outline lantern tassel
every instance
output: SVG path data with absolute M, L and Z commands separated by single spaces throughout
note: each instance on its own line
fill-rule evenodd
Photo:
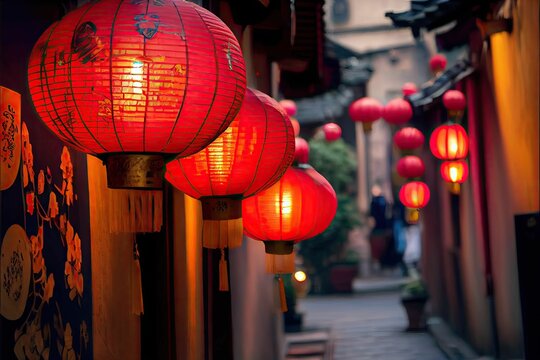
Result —
M 242 218 L 237 219 L 221 220 L 203 220 L 203 247 L 212 249 L 228 247 L 229 248 L 233 248 L 241 246 L 243 237 L 243 225 Z
M 274 274 L 290 274 L 294 272 L 295 268 L 295 253 L 293 252 L 290 254 L 266 254 L 266 272 Z
M 142 280 L 138 249 L 136 241 L 134 239 L 133 246 L 133 259 L 131 269 L 132 267 L 132 274 L 131 278 L 132 280 L 132 284 L 131 288 L 132 290 L 132 310 L 135 315 L 140 315 L 144 313 L 144 307 L 142 289 Z
M 229 291 L 229 286 L 228 271 L 227 262 L 225 258 L 225 253 L 224 248 L 221 248 L 221 258 L 219 262 L 219 291 L 223 291 L 225 292 Z
M 281 311 L 285 313 L 286 311 L 287 313 L 288 309 L 286 299 L 285 290 L 283 280 L 281 276 L 279 274 L 277 280 L 278 282 L 280 299 Z

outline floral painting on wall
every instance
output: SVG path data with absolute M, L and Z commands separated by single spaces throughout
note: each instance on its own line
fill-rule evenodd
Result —
M 1 191 L 0 256 L 0 292 L 1 296 L 0 319 L 0 359 L 71 359 L 92 358 L 92 319 L 89 218 L 86 156 L 69 149 L 52 136 L 39 121 L 29 119 L 18 123 L 16 136 L 20 136 L 20 149 L 10 149 L 21 153 L 18 173 L 12 184 Z

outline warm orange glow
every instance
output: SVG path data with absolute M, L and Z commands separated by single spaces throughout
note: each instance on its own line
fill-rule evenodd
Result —
M 463 160 L 459 161 L 446 161 L 441 164 L 441 175 L 444 180 L 448 182 L 455 183 L 462 183 L 467 180 L 468 176 L 468 171 L 469 173 L 467 162 Z
M 329 226 L 335 215 L 337 207 L 337 199 L 333 189 L 326 179 L 312 168 L 306 166 L 301 168 L 292 167 L 287 170 L 283 176 L 276 184 L 257 194 L 242 201 L 245 234 L 254 239 L 265 241 L 301 241 L 312 237 L 322 232 Z
M 403 205 L 409 208 L 416 209 L 422 208 L 428 204 L 430 197 L 430 191 L 427 185 L 420 181 L 413 181 L 403 185 L 400 190 L 399 194 L 399 198 Z
M 307 278 L 307 276 L 305 272 L 300 270 L 294 273 L 294 277 L 296 281 L 300 282 L 304 282 Z
M 430 148 L 433 155 L 439 159 L 446 160 L 455 160 L 464 158 L 468 155 L 469 141 L 468 136 L 465 130 L 461 125 L 455 124 L 446 125 L 442 125 L 435 129 L 432 134 L 430 140 Z
M 143 67 L 143 63 L 139 61 L 134 61 L 132 65 L 131 73 L 131 77 L 130 77 L 132 81 L 131 86 L 132 84 L 132 92 L 135 94 L 142 94 L 142 86 L 144 68 Z

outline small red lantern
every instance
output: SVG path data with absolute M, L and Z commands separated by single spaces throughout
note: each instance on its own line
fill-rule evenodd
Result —
M 332 142 L 338 140 L 341 136 L 342 132 L 341 128 L 338 124 L 332 123 L 328 123 L 324 125 L 322 129 L 324 133 L 325 138 L 327 142 Z
M 292 126 L 286 114 L 276 101 L 261 92 L 248 88 L 240 112 L 228 129 L 212 143 L 199 153 L 185 158 L 179 158 L 167 164 L 166 179 L 177 188 L 190 196 L 201 200 L 203 215 L 203 246 L 211 249 L 241 246 L 242 236 L 242 219 L 241 202 L 243 198 L 251 196 L 275 183 L 292 163 L 294 154 L 294 139 Z M 224 283 L 220 280 L 220 289 L 226 289 Z M 222 249 L 222 261 L 224 261 L 224 254 Z
M 296 136 L 295 141 L 295 154 L 294 158 L 297 163 L 300 164 L 307 164 L 309 159 L 309 146 L 308 142 L 304 139 Z
M 447 64 L 447 60 L 445 56 L 441 54 L 436 54 L 431 57 L 431 58 L 429 62 L 429 66 L 432 72 L 436 75 L 440 74 L 446 68 Z
M 413 94 L 417 92 L 417 87 L 414 83 L 410 82 L 406 82 L 402 87 L 402 92 L 403 96 L 408 96 Z
M 446 124 L 438 127 L 434 130 L 430 138 L 430 148 L 432 153 L 436 158 L 444 160 L 453 160 L 462 159 L 466 157 L 468 153 L 469 143 L 468 136 L 464 128 L 458 124 Z
M 425 170 L 425 166 L 423 161 L 419 156 L 410 155 L 402 158 L 397 161 L 396 168 L 397 172 L 401 177 L 406 178 L 416 178 L 420 177 L 424 174 Z
M 397 125 L 403 124 L 409 121 L 413 114 L 413 110 L 409 102 L 401 98 L 397 98 L 388 102 L 388 103 L 383 109 L 382 117 L 389 123 Z
M 419 130 L 415 128 L 411 127 L 405 127 L 396 132 L 394 136 L 393 140 L 397 147 L 401 150 L 408 151 L 413 150 L 422 146 L 425 140 L 423 133 Z
M 372 127 L 372 123 L 379 119 L 382 115 L 383 107 L 380 102 L 372 98 L 367 97 L 363 97 L 355 101 L 350 105 L 349 110 L 349 115 L 352 120 L 356 122 L 362 122 L 363 128 L 365 133 L 371 132 Z
M 286 112 L 289 117 L 295 116 L 297 112 L 297 107 L 296 103 L 292 100 L 284 99 L 285 100 L 281 100 L 279 103 L 283 108 Z
M 440 169 L 442 178 L 450 185 L 450 191 L 455 194 L 459 194 L 460 190 L 460 184 L 464 183 L 468 179 L 469 170 L 467 162 L 464 160 L 459 160 L 455 161 L 446 161 L 442 163 Z
M 453 118 L 458 119 L 461 117 L 466 106 L 466 100 L 464 95 L 461 91 L 455 90 L 449 90 L 444 93 L 442 100 L 444 105 L 448 111 L 450 117 Z
M 250 237 L 256 240 L 263 241 L 265 246 L 267 271 L 276 274 L 292 273 L 294 269 L 294 258 L 293 247 L 294 243 L 308 239 L 321 233 L 330 225 L 336 213 L 337 207 L 337 197 L 332 187 L 324 177 L 308 165 L 289 168 L 280 180 L 271 187 L 250 198 L 245 199 L 242 203 L 244 218 L 244 232 Z M 286 312 L 286 305 L 281 277 L 279 278 L 282 309 Z
M 419 214 L 418 209 L 425 207 L 428 203 L 430 198 L 430 191 L 428 187 L 424 182 L 418 181 L 414 181 L 404 184 L 401 188 L 399 194 L 399 198 L 402 203 L 407 209 L 406 218 L 407 222 L 412 223 L 416 223 L 419 218 Z
M 98 156 L 106 162 L 109 188 L 161 188 L 164 157 L 187 156 L 200 151 L 224 131 L 238 113 L 244 96 L 246 83 L 245 66 L 240 47 L 233 33 L 217 16 L 191 2 L 175 0 L 169 1 L 134 1 L 102 0 L 88 3 L 71 12 L 44 32 L 36 43 L 30 56 L 28 70 L 29 89 L 37 112 L 45 124 L 64 142 L 83 152 Z
M 296 137 L 298 137 L 300 133 L 300 125 L 297 119 L 292 117 L 290 117 L 290 119 L 293 129 L 295 138 Z

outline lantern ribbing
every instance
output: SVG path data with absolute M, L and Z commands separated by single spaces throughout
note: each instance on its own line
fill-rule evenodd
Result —
M 215 15 L 195 4 L 179 0 L 145 1 L 103 0 L 89 3 L 71 12 L 44 32 L 35 45 L 30 57 L 28 72 L 29 88 L 37 112 L 46 125 L 62 140 L 79 150 L 105 159 L 111 154 L 151 154 L 159 157 L 176 155 L 185 156 L 198 152 L 224 131 L 239 111 L 245 91 L 245 67 L 240 46 L 230 29 Z M 126 166 L 125 161 L 117 167 Z

